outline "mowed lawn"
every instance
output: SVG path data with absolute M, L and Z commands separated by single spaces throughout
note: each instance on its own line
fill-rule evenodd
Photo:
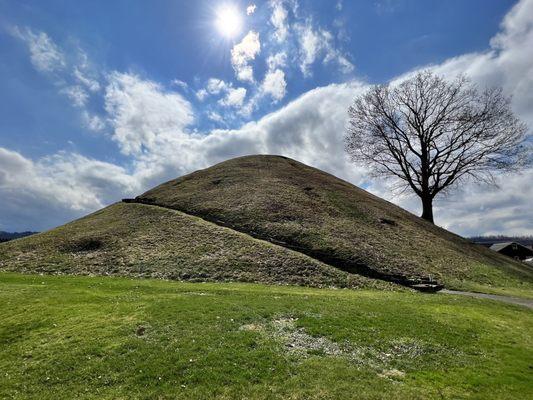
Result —
M 0 399 L 201 399 L 426 399 L 430 398 L 521 399 L 533 398 L 533 312 L 525 308 L 489 301 L 439 294 L 435 295 L 406 292 L 337 290 L 243 284 L 205 284 L 117 278 L 44 276 L 0 273 Z

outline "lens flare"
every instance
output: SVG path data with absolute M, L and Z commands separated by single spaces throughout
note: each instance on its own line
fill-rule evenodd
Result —
M 241 32 L 242 26 L 242 19 L 241 15 L 235 6 L 229 5 L 224 5 L 217 11 L 215 24 L 219 32 L 224 36 L 228 38 L 232 38 Z

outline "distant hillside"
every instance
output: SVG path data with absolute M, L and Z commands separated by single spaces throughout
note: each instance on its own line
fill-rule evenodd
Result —
M 118 275 L 199 281 L 238 281 L 317 286 L 392 288 L 390 281 L 407 285 L 430 278 L 453 288 L 488 291 L 512 288 L 519 291 L 533 288 L 533 269 L 435 226 L 392 204 L 329 174 L 284 157 L 274 156 L 249 156 L 230 160 L 165 183 L 130 201 L 116 204 L 56 229 L 0 245 L 0 270 L 62 274 Z
M 28 236 L 29 236 L 34 234 L 38 232 L 25 231 L 27 232 L 10 232 L 0 231 L 0 242 L 5 242 L 11 240 Z
M 472 242 L 482 244 L 487 244 L 487 245 L 496 243 L 509 242 L 516 242 L 526 246 L 532 247 L 533 243 L 533 236 L 516 236 L 494 235 L 490 236 L 474 236 L 469 238 Z

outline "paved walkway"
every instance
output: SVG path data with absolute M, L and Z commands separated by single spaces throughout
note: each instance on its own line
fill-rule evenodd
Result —
M 524 306 L 528 308 L 533 309 L 533 299 L 527 299 L 507 296 L 488 294 L 472 292 L 468 292 L 451 290 L 443 289 L 438 293 L 444 293 L 449 294 L 469 296 L 478 298 L 489 299 L 503 302 L 513 304 Z

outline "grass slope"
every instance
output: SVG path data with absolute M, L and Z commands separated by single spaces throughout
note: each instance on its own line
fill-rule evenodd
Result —
M 236 281 L 317 286 L 392 288 L 392 285 L 347 273 L 298 253 L 213 224 L 177 211 L 146 205 L 118 203 L 78 220 L 50 231 L 0 245 L 0 270 L 36 273 L 115 275 L 201 281 Z
M 424 277 L 431 275 L 452 288 L 492 291 L 512 287 L 515 293 L 530 294 L 533 287 L 533 269 L 482 247 L 427 222 L 400 208 L 329 174 L 284 157 L 274 156 L 248 156 L 230 160 L 163 184 L 139 196 L 140 200 L 187 212 L 234 228 L 267 240 L 278 242 L 350 271 L 359 271 L 363 265 L 384 274 L 400 274 Z
M 121 278 L 45 276 L 0 273 L 0 399 L 15 399 L 267 399 L 525 399 L 533 397 L 533 376 L 531 372 L 533 313 L 524 308 L 483 300 L 405 292 L 332 290 L 238 284 L 183 283 L 155 280 L 133 280 Z

